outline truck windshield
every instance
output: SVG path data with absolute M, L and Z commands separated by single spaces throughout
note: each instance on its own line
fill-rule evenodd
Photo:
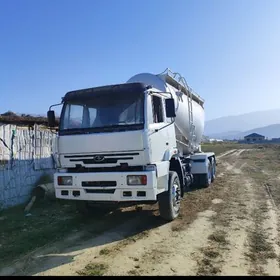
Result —
M 64 105 L 61 116 L 60 130 L 60 134 L 65 134 L 93 132 L 98 132 L 114 130 L 118 130 L 139 129 L 143 127 L 144 119 L 144 93 L 126 93 L 115 95 L 112 91 L 112 93 L 94 95 L 88 99 L 75 100 L 75 102 L 68 101 Z

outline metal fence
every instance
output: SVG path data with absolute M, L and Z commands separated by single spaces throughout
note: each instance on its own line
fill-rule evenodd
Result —
M 52 146 L 55 138 L 55 134 L 49 130 L 44 129 L 36 125 L 32 127 L 20 127 L 13 125 L 0 125 L 0 209 L 5 208 L 26 202 L 30 195 L 34 185 L 41 175 L 45 174 L 53 174 L 55 165 L 52 152 Z

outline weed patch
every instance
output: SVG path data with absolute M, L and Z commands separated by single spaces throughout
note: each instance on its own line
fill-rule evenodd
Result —
M 105 249 L 101 249 L 99 253 L 101 255 L 106 255 L 110 254 L 111 251 L 107 248 L 103 248 Z
M 217 243 L 224 245 L 228 244 L 228 241 L 226 239 L 226 234 L 225 232 L 220 230 L 221 231 L 217 231 L 212 234 L 208 236 L 208 239 Z
M 213 265 L 209 259 L 205 258 L 204 258 L 198 263 L 199 267 L 197 272 L 197 276 L 207 276 L 216 275 L 220 272 L 221 272 L 220 268 L 217 267 Z
M 217 252 L 214 248 L 208 247 L 203 249 L 202 250 L 203 254 L 207 257 L 212 259 L 216 258 L 220 255 L 218 251 Z
M 81 276 L 102 276 L 106 273 L 108 269 L 108 265 L 103 263 L 91 263 L 87 265 L 86 266 L 83 270 L 77 271 L 77 274 Z

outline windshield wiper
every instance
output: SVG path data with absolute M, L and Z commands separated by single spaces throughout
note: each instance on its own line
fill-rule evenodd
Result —
M 84 128 L 82 129 L 64 129 L 59 132 L 63 132 L 63 134 L 85 134 L 86 132 Z
M 59 132 L 65 135 L 70 134 L 74 135 L 75 134 L 83 134 L 98 133 L 106 131 L 106 132 L 111 131 L 119 131 L 132 130 L 139 127 L 140 128 L 144 125 L 140 123 L 136 124 L 119 124 L 109 125 L 97 127 L 93 127 L 74 129 L 64 129 Z
M 140 123 L 133 124 L 125 123 L 120 123 L 118 124 L 111 125 L 100 127 L 100 129 L 102 129 L 109 130 L 114 129 L 114 128 L 123 130 L 124 129 L 130 129 L 130 128 L 132 129 L 139 126 L 140 126 L 144 125 Z

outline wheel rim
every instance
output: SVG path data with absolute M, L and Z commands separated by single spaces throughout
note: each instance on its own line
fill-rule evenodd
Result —
M 180 206 L 181 194 L 181 190 L 179 184 L 178 185 L 177 181 L 174 181 L 172 188 L 172 196 L 173 194 L 172 200 L 173 204 L 173 208 L 177 214 L 178 211 L 179 213 Z

